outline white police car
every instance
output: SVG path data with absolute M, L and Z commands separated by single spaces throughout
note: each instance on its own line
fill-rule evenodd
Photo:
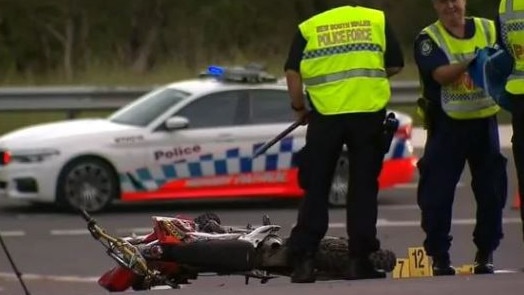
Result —
M 203 77 L 175 83 L 153 90 L 104 119 L 81 119 L 37 125 L 14 131 L 0 138 L 0 197 L 38 202 L 53 202 L 70 207 L 83 207 L 92 212 L 104 210 L 113 200 L 119 199 L 124 202 L 158 200 L 242 197 L 267 197 L 300 198 L 304 193 L 297 184 L 297 170 L 292 156 L 303 147 L 306 127 L 301 126 L 260 156 L 253 159 L 254 150 L 286 128 L 293 121 L 286 86 L 259 69 L 247 67 L 229 69 L 210 67 L 208 73 L 215 77 Z M 401 125 L 386 156 L 380 180 L 381 189 L 412 181 L 415 169 L 410 140 L 412 119 L 406 115 L 397 113 Z M 347 188 L 347 156 L 342 152 L 329 201 L 334 205 L 344 205 Z

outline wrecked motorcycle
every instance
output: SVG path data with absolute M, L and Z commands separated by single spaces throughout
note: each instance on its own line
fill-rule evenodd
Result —
M 199 274 L 212 273 L 219 275 L 243 275 L 247 284 L 250 278 L 260 279 L 262 283 L 279 276 L 290 276 L 292 269 L 288 259 L 286 240 L 277 234 L 281 226 L 272 223 L 267 215 L 263 216 L 262 225 L 255 227 L 249 224 L 244 228 L 236 228 L 223 226 L 219 217 L 213 213 L 206 213 L 194 218 L 179 216 L 170 217 L 160 216 L 153 216 L 153 228 L 149 234 L 140 236 L 133 235 L 122 237 L 117 237 L 110 234 L 95 221 L 86 211 L 82 211 L 82 215 L 92 236 L 104 246 L 108 255 L 116 261 L 117 265 L 103 274 L 97 283 L 110 292 L 121 292 L 130 288 L 134 290 L 147 290 L 157 286 L 166 286 L 177 288 L 198 278 Z M 315 258 L 318 277 L 328 279 L 341 279 L 348 260 L 348 248 L 347 239 L 334 237 L 324 237 Z M 371 254 L 369 258 L 377 270 L 390 273 L 395 266 L 396 258 L 393 252 L 386 250 L 380 250 Z

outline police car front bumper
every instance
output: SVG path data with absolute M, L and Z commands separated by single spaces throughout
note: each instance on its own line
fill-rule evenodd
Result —
M 5 198 L 21 200 L 26 200 L 44 202 L 53 202 L 55 198 L 56 175 L 53 171 L 52 166 L 48 163 L 43 162 L 39 163 L 26 163 L 22 164 L 18 163 L 8 163 L 10 164 L 0 166 L 0 197 Z

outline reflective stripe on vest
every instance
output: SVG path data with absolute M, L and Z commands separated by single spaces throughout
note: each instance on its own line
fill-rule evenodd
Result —
M 522 40 L 521 44 L 513 44 L 515 36 L 512 36 L 511 41 L 509 35 L 512 34 L 516 34 L 524 39 L 524 10 L 515 10 L 513 0 L 506 0 L 505 5 L 501 2 L 499 9 L 499 14 L 501 25 L 502 38 L 507 48 L 510 49 L 515 61 L 515 65 L 513 71 L 507 79 L 506 88 L 507 91 L 514 94 L 524 94 L 524 58 L 520 57 L 515 51 L 515 46 L 520 46 L 521 50 L 524 50 L 524 40 Z
M 300 66 L 300 75 L 313 104 L 318 112 L 325 115 L 361 112 L 375 112 L 385 107 L 391 95 L 389 82 L 384 67 L 384 53 L 386 49 L 385 24 L 385 17 L 383 12 L 378 10 L 354 6 L 343 6 L 320 13 L 299 24 L 300 31 L 307 42 L 303 54 Z
M 303 79 L 303 83 L 307 86 L 312 86 L 327 83 L 333 82 L 350 78 L 359 77 L 368 77 L 387 78 L 386 72 L 382 70 L 364 69 L 353 69 L 347 71 L 330 74 Z
M 524 19 L 524 11 L 514 11 L 513 8 L 513 0 L 506 0 L 504 12 L 500 13 L 499 14 L 500 19 L 504 21 L 507 21 L 520 19 Z
M 467 73 L 460 77 L 458 82 L 448 86 L 441 86 L 441 105 L 443 110 L 451 117 L 457 119 L 469 119 L 486 117 L 496 114 L 500 108 L 492 98 L 481 88 L 474 85 L 469 76 Z M 493 24 L 489 20 L 478 18 L 474 18 L 475 30 L 475 34 L 472 39 L 466 40 L 460 40 L 448 37 L 449 35 L 443 25 L 438 21 L 423 30 L 435 41 L 445 54 L 450 64 L 458 63 L 469 60 L 474 57 L 475 46 L 481 48 L 489 45 L 493 45 L 495 41 L 494 28 Z M 454 43 L 463 44 L 455 48 L 470 48 L 465 52 L 459 52 L 453 48 Z M 467 43 L 466 47 L 463 46 Z

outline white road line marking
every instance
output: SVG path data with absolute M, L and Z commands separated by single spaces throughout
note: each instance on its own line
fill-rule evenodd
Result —
M 377 227 L 415 227 L 420 226 L 420 220 L 393 221 L 391 221 L 384 219 L 377 219 Z M 474 219 L 455 219 L 451 221 L 453 225 L 474 225 L 477 221 Z M 513 224 L 521 222 L 520 218 L 503 218 L 503 224 Z M 345 228 L 345 223 L 330 223 L 328 228 Z
M 379 210 L 420 210 L 419 206 L 414 204 L 412 205 L 385 205 L 379 206 Z
M 89 234 L 89 230 L 85 229 L 70 229 L 66 230 L 51 230 L 50 233 L 51 235 L 60 236 L 72 236 L 85 235 Z
M 133 233 L 138 235 L 151 233 L 153 230 L 150 226 L 149 228 L 145 227 L 139 227 L 137 228 L 129 228 L 117 229 L 116 232 L 118 234 L 131 234 Z
M 418 183 L 407 183 L 403 184 L 399 184 L 394 186 L 393 188 L 396 189 L 415 189 L 418 187 Z M 456 187 L 458 188 L 462 188 L 465 187 L 465 184 L 461 182 L 459 182 Z
M 87 283 L 92 283 L 98 281 L 99 277 L 81 276 L 69 276 L 51 275 L 29 274 L 22 274 L 22 278 L 26 280 L 43 280 L 59 282 Z M 10 273 L 0 272 L 0 278 L 5 279 L 13 280 L 17 280 L 16 274 Z
M 499 270 L 495 270 L 495 274 L 506 274 L 518 273 L 522 272 L 518 270 L 506 269 L 503 269 Z
M 89 230 L 85 229 L 53 229 L 55 230 L 50 230 L 50 235 L 57 236 L 77 236 L 88 235 L 90 234 Z M 138 227 L 140 228 L 128 228 L 116 229 L 114 232 L 117 234 L 130 234 L 134 233 L 138 235 L 142 234 L 146 234 L 152 232 L 153 228 L 148 228 L 146 227 L 142 228 Z
M 393 221 L 385 219 L 377 219 L 377 227 L 415 227 L 420 226 L 420 220 L 413 220 Z M 50 230 L 50 235 L 57 236 L 73 236 L 90 235 L 89 231 L 86 229 L 70 229 L 64 230 L 58 229 Z M 152 233 L 152 228 L 148 227 L 136 227 L 134 228 L 124 228 L 116 229 L 114 232 L 118 235 L 127 234 L 125 235 L 135 234 L 140 235 Z M 473 219 L 454 219 L 452 222 L 453 225 L 474 225 L 477 220 Z M 394 205 L 389 208 L 385 207 L 382 209 L 389 210 L 395 210 L 418 209 L 417 205 L 400 205 L 396 206 Z M 9 237 L 24 236 L 27 234 L 22 231 L 4 231 L 6 232 L 1 232 L 2 236 Z M 503 218 L 503 224 L 513 224 L 521 222 L 520 218 Z M 345 223 L 330 223 L 328 228 L 345 228 Z M 225 225 L 226 227 L 241 228 L 245 228 L 245 225 Z M 254 227 L 261 226 L 259 225 L 251 225 Z
M 0 231 L 0 235 L 3 237 L 15 237 L 24 236 L 27 234 L 23 231 Z
M 395 221 L 391 221 L 386 219 L 377 219 L 377 227 L 416 227 L 420 226 L 420 220 Z M 150 228 L 131 228 L 129 229 L 121 229 L 117 230 L 117 233 L 126 234 L 134 233 L 139 234 L 144 234 L 149 233 L 153 230 Z M 474 219 L 455 219 L 451 221 L 453 225 L 474 225 L 477 221 Z M 521 223 L 520 218 L 503 218 L 503 224 L 510 224 Z M 345 228 L 345 223 L 330 223 L 328 228 Z M 245 228 L 245 225 L 225 225 L 226 227 L 241 228 Z M 405 205 L 407 208 L 412 209 L 412 207 L 417 208 L 416 205 Z M 256 227 L 261 225 L 253 225 L 251 226 Z

